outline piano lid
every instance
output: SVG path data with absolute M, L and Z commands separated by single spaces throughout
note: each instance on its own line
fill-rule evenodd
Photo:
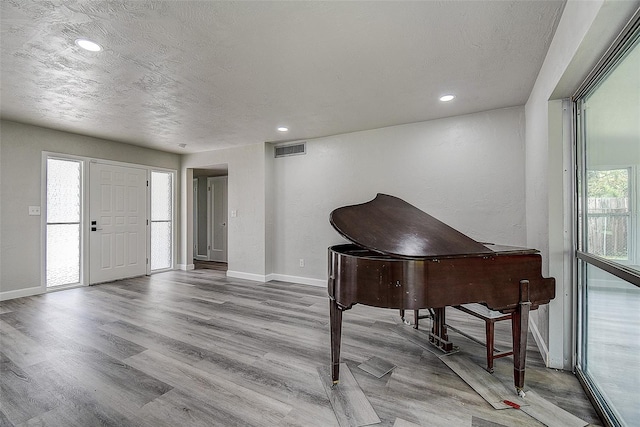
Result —
M 413 258 L 428 258 L 448 256 L 472 256 L 482 254 L 490 254 L 494 252 L 478 242 L 461 233 L 401 199 L 390 195 L 378 194 L 374 199 L 366 203 L 338 208 L 330 214 L 330 222 L 341 235 L 360 246 L 388 255 Z

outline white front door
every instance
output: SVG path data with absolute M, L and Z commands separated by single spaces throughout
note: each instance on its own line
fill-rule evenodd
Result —
M 143 275 L 147 273 L 147 251 L 146 247 L 147 219 L 147 171 L 142 169 L 90 162 L 90 284 Z

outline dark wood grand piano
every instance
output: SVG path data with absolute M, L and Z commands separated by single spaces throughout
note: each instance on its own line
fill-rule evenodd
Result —
M 513 338 L 514 381 L 518 394 L 522 391 L 524 380 L 529 311 L 549 302 L 555 296 L 555 279 L 541 277 L 541 256 L 537 250 L 479 243 L 397 197 L 379 194 L 371 202 L 338 208 L 331 213 L 330 222 L 341 235 L 354 243 L 329 247 L 329 270 L 328 289 L 330 305 L 332 377 L 334 384 L 338 384 L 342 320 L 342 313 L 358 303 L 378 307 L 405 310 L 432 309 L 434 315 L 429 340 L 447 352 L 454 348 L 448 338 L 445 321 L 445 307 L 471 303 L 482 303 L 492 310 L 511 314 Z

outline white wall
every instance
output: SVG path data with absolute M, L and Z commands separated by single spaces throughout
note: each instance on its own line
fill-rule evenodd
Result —
M 524 108 L 516 107 L 450 118 L 322 138 L 307 141 L 307 155 L 271 159 L 274 216 L 273 277 L 297 281 L 325 284 L 327 276 L 327 246 L 344 241 L 329 223 L 329 212 L 338 207 L 372 200 L 378 192 L 398 196 L 476 240 L 523 246 L 526 242 L 524 200 Z M 305 259 L 305 266 L 301 268 L 298 261 Z
M 568 158 L 558 159 L 554 156 L 567 156 L 570 151 L 562 144 L 567 144 L 566 130 L 558 130 L 558 124 L 563 122 L 561 104 L 548 102 L 552 100 L 570 96 L 604 52 L 629 18 L 640 2 L 636 1 L 595 0 L 590 1 L 568 0 L 544 62 L 525 107 L 526 121 L 526 175 L 527 245 L 542 249 L 545 261 L 545 272 L 556 278 L 556 297 L 547 307 L 543 307 L 532 318 L 532 326 L 540 348 L 548 347 L 547 362 L 550 367 L 568 369 L 572 367 L 573 344 L 572 329 L 572 307 L 574 295 L 571 271 L 571 238 L 567 239 L 566 217 L 570 217 L 572 190 L 567 185 L 571 180 L 571 173 L 565 169 Z
M 7 121 L 0 121 L 1 178 L 0 197 L 3 201 L 0 211 L 1 223 L 0 261 L 2 265 L 0 280 L 0 293 L 18 296 L 23 291 L 41 287 L 41 216 L 28 216 L 28 206 L 41 206 L 41 174 L 42 152 L 47 151 L 178 170 L 180 165 L 180 156 L 178 155 L 90 137 Z
M 236 217 L 228 216 L 228 275 L 260 281 L 265 281 L 266 272 L 265 189 L 265 144 L 254 144 L 239 147 L 193 154 L 183 155 L 181 171 L 182 181 L 182 212 L 180 252 L 179 262 L 182 268 L 192 268 L 193 250 L 192 239 L 192 196 L 193 192 L 192 173 L 193 168 L 207 168 L 215 165 L 228 164 L 228 210 L 238 212 Z

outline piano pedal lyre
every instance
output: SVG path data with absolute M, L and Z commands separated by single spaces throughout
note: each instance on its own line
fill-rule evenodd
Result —
M 419 329 L 419 320 L 421 319 L 432 318 L 432 314 L 431 313 L 426 315 L 419 315 L 419 310 L 414 310 L 414 321 L 413 325 L 414 329 Z M 412 323 L 405 318 L 405 309 L 401 309 L 399 310 L 402 323 L 408 326 L 412 326 Z

